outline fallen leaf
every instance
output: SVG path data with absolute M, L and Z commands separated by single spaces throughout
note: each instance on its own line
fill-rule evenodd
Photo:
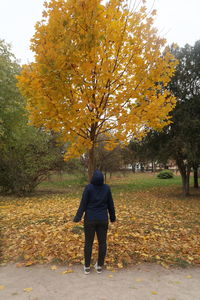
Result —
M 158 293 L 156 291 L 152 291 L 152 295 L 157 295 Z
M 23 290 L 26 292 L 30 292 L 34 289 L 32 288 L 24 288 Z
M 169 269 L 169 267 L 166 263 L 162 262 L 161 263 L 161 264 L 164 268 Z
M 18 263 L 17 262 L 16 267 L 22 267 L 26 264 L 22 263 Z
M 4 285 L 0 285 L 0 290 L 6 289 L 5 288 L 5 286 Z
M 187 275 L 186 278 L 191 279 L 193 277 L 191 275 Z
M 64 271 L 61 273 L 64 274 L 72 273 L 75 272 L 71 269 Z
M 121 263 L 119 263 L 117 264 L 118 268 L 123 268 L 123 264 Z
M 27 267 L 32 265 L 35 264 L 33 261 L 29 261 L 25 263 L 26 268 Z
M 51 265 L 51 270 L 57 270 L 59 268 L 57 266 L 53 265 L 52 267 Z
M 111 274 L 109 274 L 108 277 L 111 278 L 114 276 Z
M 144 280 L 139 278 L 138 278 L 134 281 L 138 282 L 142 282 Z

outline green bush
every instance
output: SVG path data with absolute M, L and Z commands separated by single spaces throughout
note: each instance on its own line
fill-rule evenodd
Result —
M 173 178 L 173 172 L 170 170 L 169 170 L 165 169 L 167 170 L 162 170 L 157 176 L 158 178 L 163 179 L 168 179 Z
M 61 147 L 57 147 L 53 136 L 33 127 L 24 125 L 24 127 L 20 129 L 17 135 L 13 138 L 8 139 L 2 150 L 0 146 L 1 155 L 0 164 L 0 192 L 7 193 L 13 193 L 21 196 L 34 190 L 38 184 L 47 179 L 48 175 L 53 171 L 60 170 L 63 159 Z

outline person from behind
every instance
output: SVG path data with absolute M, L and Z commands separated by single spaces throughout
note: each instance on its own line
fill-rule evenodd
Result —
M 107 234 L 109 221 L 114 222 L 116 221 L 115 210 L 114 204 L 110 187 L 106 184 L 104 184 L 104 179 L 103 175 L 101 171 L 96 170 L 93 174 L 91 181 L 85 188 L 83 192 L 79 207 L 73 221 L 77 222 L 81 221 L 84 212 L 84 232 L 85 236 L 84 255 L 85 260 L 84 271 L 85 275 L 90 273 L 90 266 L 91 262 L 92 250 L 95 232 L 97 236 L 99 249 L 98 250 L 98 260 L 94 266 L 97 272 L 97 273 L 101 273 L 105 258 L 107 249 Z

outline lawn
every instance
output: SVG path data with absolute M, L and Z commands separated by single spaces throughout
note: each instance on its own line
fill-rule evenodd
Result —
M 117 222 L 109 225 L 108 240 L 108 248 L 106 260 L 106 264 L 114 268 L 120 268 L 140 262 L 155 262 L 167 267 L 171 265 L 177 265 L 185 267 L 189 265 L 200 265 L 200 242 L 199 238 L 200 228 L 200 192 L 192 189 L 192 195 L 186 200 L 181 195 L 180 176 L 170 179 L 157 179 L 155 174 L 119 174 L 107 179 L 107 183 L 111 185 L 116 209 Z M 84 245 L 83 222 L 73 224 L 72 219 L 78 207 L 84 184 L 82 178 L 72 175 L 61 178 L 53 178 L 48 182 L 41 184 L 36 193 L 28 197 L 21 198 L 0 196 L 1 220 L 1 242 L 2 262 L 14 261 L 22 265 L 30 265 L 36 263 L 78 263 L 83 262 L 83 249 Z M 97 242 L 95 239 L 93 255 L 94 261 L 97 256 Z

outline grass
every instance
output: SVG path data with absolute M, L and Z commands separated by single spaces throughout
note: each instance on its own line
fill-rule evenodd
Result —
M 174 176 L 174 178 L 168 179 L 161 179 L 157 178 L 157 173 L 137 173 L 135 174 L 131 172 L 125 172 L 121 173 L 117 172 L 112 175 L 112 177 L 108 176 L 106 183 L 110 185 L 114 194 L 116 194 L 122 191 L 125 192 L 144 190 L 158 187 L 173 186 L 181 185 L 181 180 L 180 176 Z M 71 193 L 80 193 L 83 188 L 87 183 L 86 177 L 82 175 L 78 174 L 66 174 L 62 176 L 57 175 L 53 175 L 50 180 L 44 182 L 39 185 L 38 191 L 46 190 L 58 192 L 62 192 L 66 191 Z
M 174 186 L 181 185 L 181 180 L 180 176 L 175 176 L 174 178 L 168 179 L 161 179 L 157 178 L 157 174 L 153 173 L 140 173 L 136 174 L 129 174 L 122 177 L 119 175 L 114 176 L 114 180 L 110 179 L 109 179 L 108 183 L 112 188 L 115 194 L 116 193 L 124 191 L 122 192 L 129 192 L 134 191 L 147 190 L 153 188 L 169 186 Z

